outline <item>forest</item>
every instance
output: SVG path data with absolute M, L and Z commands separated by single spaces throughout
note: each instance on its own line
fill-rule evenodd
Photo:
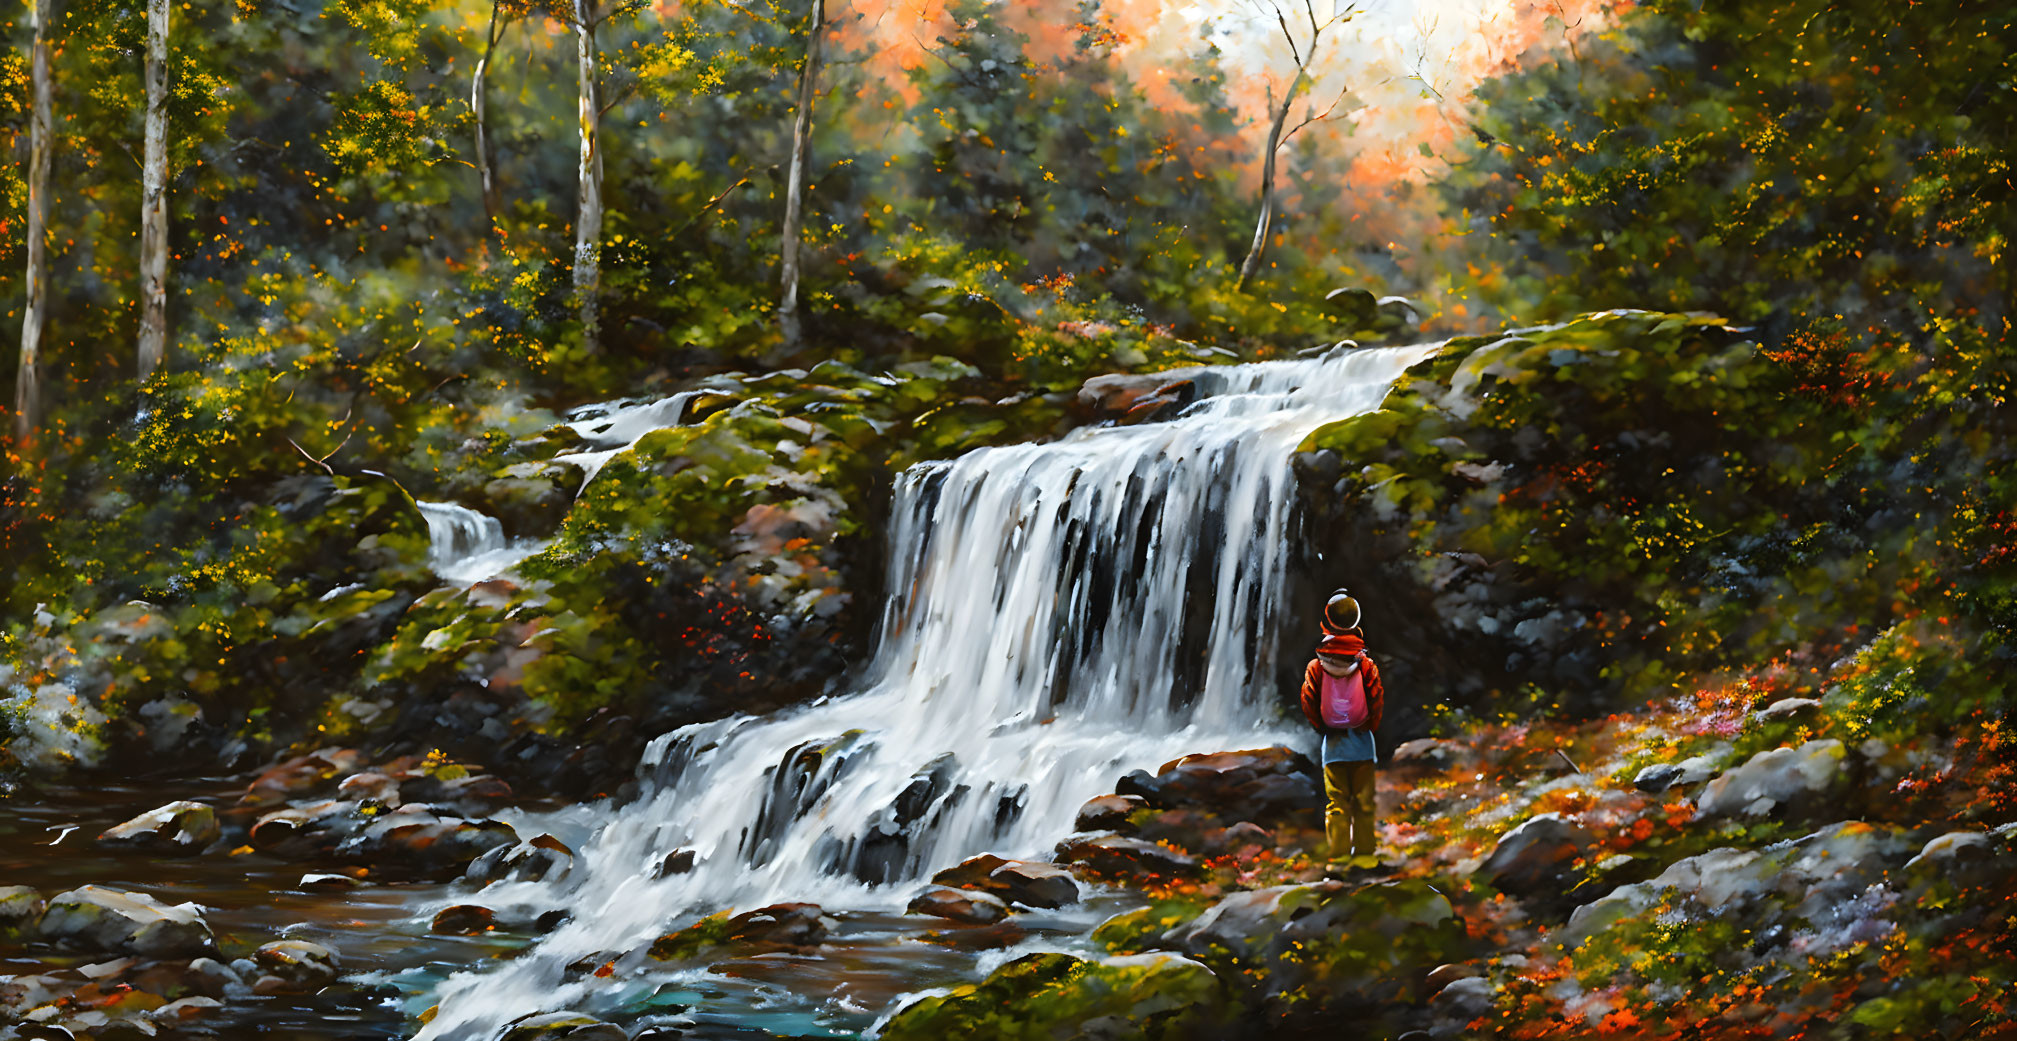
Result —
M 2017 12 L 1974 0 L 1425 0 L 1406 6 L 1303 0 L 599 0 L 23 0 L 0 58 L 0 310 L 21 341 L 0 383 L 0 1036 L 500 1039 L 1553 1037 L 2017 1038 L 2017 693 L 2006 681 L 2017 658 L 2017 276 Z M 1388 693 L 1378 740 L 1378 865 L 1347 874 L 1327 863 L 1320 745 L 1294 704 L 1327 590 L 1354 592 Z

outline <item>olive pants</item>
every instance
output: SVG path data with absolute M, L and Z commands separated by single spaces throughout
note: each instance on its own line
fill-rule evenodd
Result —
M 1327 799 L 1325 814 L 1326 834 L 1332 860 L 1342 860 L 1349 856 L 1376 855 L 1378 841 L 1375 829 L 1375 762 L 1363 761 L 1328 763 L 1322 768 Z

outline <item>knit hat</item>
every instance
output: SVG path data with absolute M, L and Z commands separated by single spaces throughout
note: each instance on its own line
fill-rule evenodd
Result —
M 1322 625 L 1323 631 L 1328 634 L 1342 633 L 1357 627 L 1361 619 L 1361 610 L 1356 600 L 1344 589 L 1340 588 L 1333 592 L 1327 601 L 1324 609 Z

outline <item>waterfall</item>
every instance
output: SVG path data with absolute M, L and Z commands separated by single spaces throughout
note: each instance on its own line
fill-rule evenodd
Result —
M 664 932 L 709 911 L 797 899 L 850 908 L 901 908 L 924 875 L 982 851 L 1038 857 L 1064 832 L 1084 799 L 1109 790 L 1120 774 L 1194 752 L 1256 746 L 1292 735 L 1274 681 L 1274 632 L 1284 610 L 1294 497 L 1289 455 L 1316 425 L 1377 408 L 1394 378 L 1436 346 L 1339 352 L 1323 358 L 1188 370 L 1202 397 L 1175 419 L 1135 426 L 1084 428 L 1057 442 L 980 450 L 899 475 L 888 536 L 891 581 L 876 656 L 860 692 L 768 717 L 738 717 L 686 727 L 653 742 L 643 767 L 648 793 L 601 826 L 559 882 L 492 886 L 483 902 L 528 913 L 563 907 L 573 918 L 520 958 L 486 970 L 457 973 L 439 984 L 440 1010 L 421 1038 L 482 1039 L 525 1012 L 609 1002 L 623 980 L 565 979 L 565 965 L 589 952 L 634 952 Z M 697 855 L 691 872 L 658 878 L 657 864 L 681 848 Z
M 585 471 L 581 487 L 585 489 L 608 461 L 633 447 L 649 433 L 679 425 L 689 403 L 697 392 L 687 391 L 649 402 L 625 406 L 571 421 L 567 425 L 580 437 L 600 447 L 593 450 L 557 455 L 554 461 L 579 465 Z M 590 410 L 604 406 L 589 406 Z
M 538 548 L 538 543 L 523 541 L 507 542 L 500 520 L 457 504 L 415 500 L 428 527 L 430 539 L 430 564 L 439 578 L 462 585 L 467 585 L 500 575 Z

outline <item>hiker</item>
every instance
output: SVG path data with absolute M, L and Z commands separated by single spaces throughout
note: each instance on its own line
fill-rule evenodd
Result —
M 1375 733 L 1383 717 L 1384 691 L 1377 666 L 1365 652 L 1360 607 L 1345 589 L 1338 589 L 1327 599 L 1322 620 L 1323 636 L 1306 670 L 1299 698 L 1304 717 L 1322 737 L 1322 769 L 1327 801 L 1324 820 L 1333 869 L 1378 867 L 1375 820 Z

